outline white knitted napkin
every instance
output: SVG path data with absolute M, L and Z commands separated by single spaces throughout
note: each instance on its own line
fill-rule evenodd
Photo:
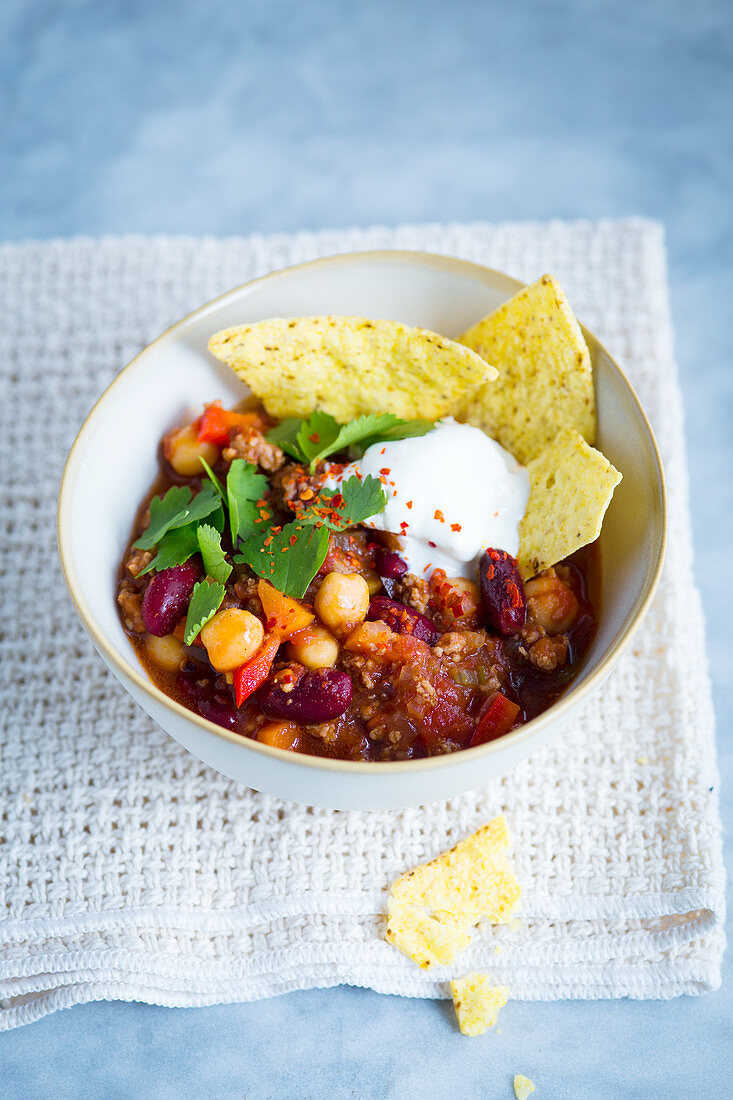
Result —
M 6 245 L 0 248 L 0 299 L 2 303 L 0 433 L 3 615 L 0 636 L 0 1000 L 0 1026 L 12 1027 L 64 1006 L 105 997 L 186 1006 L 248 1000 L 300 988 L 347 983 L 410 996 L 445 996 L 448 976 L 483 968 L 521 999 L 576 997 L 666 997 L 712 989 L 719 983 L 724 898 L 713 725 L 700 602 L 693 584 L 681 405 L 672 352 L 662 231 L 656 224 L 634 220 L 615 223 L 424 226 L 240 239 L 132 238 Z M 651 613 L 626 658 L 560 737 L 504 779 L 476 792 L 405 812 L 353 813 L 309 809 L 255 793 L 203 766 L 153 724 L 106 671 L 77 620 L 63 586 L 55 553 L 54 516 L 60 469 L 86 411 L 123 365 L 169 323 L 227 288 L 293 262 L 340 251 L 388 247 L 422 249 L 468 257 L 529 281 L 547 270 L 559 276 L 580 318 L 601 336 L 628 372 L 656 429 L 669 486 L 670 536 L 666 571 Z M 455 967 L 425 973 L 382 940 L 386 888 L 400 872 L 448 847 L 500 811 L 506 813 L 515 836 L 515 867 L 525 890 L 521 925 L 480 934 Z

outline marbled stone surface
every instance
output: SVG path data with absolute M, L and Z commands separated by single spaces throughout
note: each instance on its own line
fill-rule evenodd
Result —
M 733 532 L 733 346 L 730 305 L 733 249 L 733 7 L 729 0 L 536 0 L 451 0 L 314 1 L 276 0 L 2 0 L 0 18 L 0 239 L 139 231 L 224 234 L 411 221 L 651 215 L 667 225 L 673 314 L 686 408 L 697 572 L 708 616 L 708 641 L 718 721 L 724 821 L 733 825 L 731 723 L 733 692 L 730 588 L 725 573 Z M 732 1095 L 733 999 L 728 962 L 722 990 L 704 997 L 666 1002 L 509 1003 L 496 1035 L 470 1041 L 457 1035 L 446 1003 L 408 1001 L 348 988 L 300 993 L 249 1005 L 183 1011 L 117 1003 L 81 1006 L 0 1037 L 0 1089 L 7 1098 L 308 1098 L 460 1096 L 464 1100 L 511 1097 L 513 1072 L 530 1075 L 540 1098 L 696 1097 Z

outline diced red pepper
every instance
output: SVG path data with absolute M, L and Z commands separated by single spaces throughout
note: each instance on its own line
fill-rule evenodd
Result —
M 220 403 L 216 402 L 205 406 L 204 412 L 197 422 L 198 441 L 203 442 L 209 442 L 221 446 L 226 446 L 229 442 L 231 429 L 257 426 L 261 422 L 261 418 L 257 414 L 247 413 L 237 413 L 223 408 Z
M 259 687 L 266 681 L 280 645 L 280 639 L 273 636 L 267 636 L 259 651 L 245 664 L 236 669 L 233 674 L 233 683 L 235 690 L 236 707 L 240 707 L 245 700 Z
M 513 728 L 520 710 L 519 706 L 497 691 L 488 698 L 482 710 L 479 722 L 470 742 L 471 747 L 483 744 L 508 732 Z

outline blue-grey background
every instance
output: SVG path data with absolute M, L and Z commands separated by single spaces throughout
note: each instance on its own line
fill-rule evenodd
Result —
M 703 592 L 718 721 L 724 819 L 732 823 L 730 580 L 732 439 L 733 5 L 730 0 L 448 0 L 306 0 L 1 0 L 0 5 L 0 239 L 139 231 L 226 234 L 413 221 L 652 215 L 667 225 L 673 315 L 686 409 L 698 580 Z M 403 1000 L 347 988 L 299 993 L 249 1005 L 183 1011 L 117 1003 L 76 1007 L 0 1037 L 0 1090 L 4 1097 L 303 1098 L 460 1096 L 464 1100 L 512 1097 L 511 1074 L 523 1071 L 537 1083 L 537 1098 L 699 1097 L 732 1095 L 733 1001 L 729 966 L 722 990 L 701 998 L 656 1002 L 509 1003 L 500 1021 L 501 1033 L 471 1040 L 458 1036 L 446 1004 Z

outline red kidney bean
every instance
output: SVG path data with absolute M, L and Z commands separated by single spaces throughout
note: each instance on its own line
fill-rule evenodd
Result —
M 521 630 L 526 620 L 526 604 L 522 582 L 517 566 L 516 560 L 505 551 L 489 548 L 482 556 L 479 566 L 480 588 L 484 612 L 491 626 L 503 635 L 512 635 Z
M 388 597 L 380 596 L 375 596 L 370 601 L 366 619 L 373 621 L 377 620 L 384 622 L 393 632 L 403 634 L 411 634 L 430 645 L 434 645 L 439 637 L 439 633 L 427 617 L 406 605 Z
M 382 548 L 375 552 L 375 563 L 376 571 L 382 578 L 397 579 L 406 573 L 408 568 L 407 564 L 396 552 Z
M 178 621 L 187 610 L 193 589 L 201 574 L 201 567 L 197 559 L 191 559 L 186 563 L 163 570 L 153 576 L 144 593 L 141 612 L 146 629 L 151 634 L 161 637 L 172 632 Z
M 284 690 L 284 686 L 276 677 L 265 685 L 258 695 L 258 700 L 263 711 L 268 717 L 289 720 L 306 724 L 320 723 L 338 717 L 348 709 L 353 695 L 353 687 L 351 679 L 347 673 L 333 669 L 319 669 L 304 672 L 289 691 Z
M 238 726 L 238 715 L 232 699 L 223 691 L 217 690 L 213 680 L 205 676 L 200 668 L 191 672 L 180 673 L 178 677 L 178 685 L 184 697 L 194 711 L 204 718 L 227 729 L 236 730 Z

